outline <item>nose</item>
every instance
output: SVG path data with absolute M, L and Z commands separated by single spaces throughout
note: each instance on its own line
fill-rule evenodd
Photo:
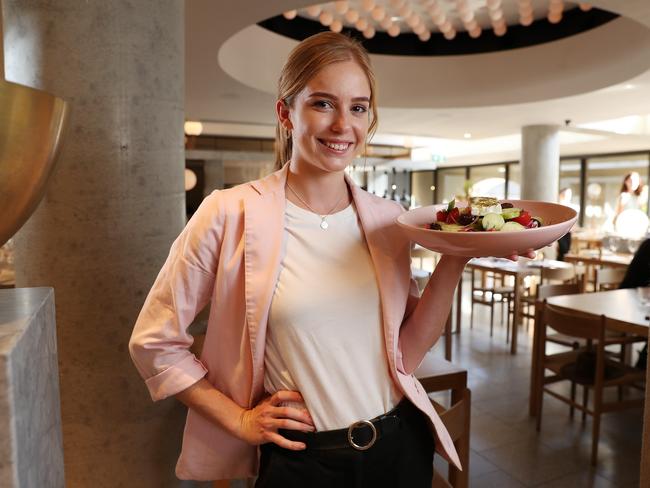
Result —
M 331 125 L 331 131 L 338 133 L 343 133 L 350 129 L 351 125 L 351 121 L 350 120 L 351 114 L 344 110 L 337 110 Z

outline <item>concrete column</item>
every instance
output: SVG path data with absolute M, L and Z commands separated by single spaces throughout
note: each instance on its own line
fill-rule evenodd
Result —
M 521 181 L 521 199 L 539 200 L 553 202 L 557 201 L 559 186 L 559 127 L 552 125 L 531 125 L 522 128 Z
M 154 405 L 128 356 L 127 343 L 142 303 L 185 220 L 183 124 L 184 108 L 184 3 L 177 0 L 121 0 L 117 2 L 65 0 L 3 0 L 6 79 L 65 97 L 71 103 L 71 116 L 58 164 L 41 205 L 16 236 L 16 283 L 18 287 L 51 286 L 55 291 L 66 487 L 168 487 L 180 485 L 174 475 L 185 409 L 172 399 Z

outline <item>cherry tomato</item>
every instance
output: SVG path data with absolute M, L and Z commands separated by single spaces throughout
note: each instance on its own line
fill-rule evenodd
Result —
M 447 212 L 443 210 L 441 210 L 436 213 L 436 221 L 439 222 L 446 222 L 447 214 Z
M 532 218 L 529 212 L 525 211 L 522 211 L 518 217 L 511 219 L 511 220 L 520 224 L 524 226 L 527 226 L 530 222 Z
M 450 224 L 454 224 L 458 222 L 458 219 L 460 215 L 460 210 L 456 207 L 455 207 L 448 213 L 446 223 Z

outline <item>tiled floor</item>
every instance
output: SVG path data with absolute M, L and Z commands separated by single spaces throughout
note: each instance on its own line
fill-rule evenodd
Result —
M 528 407 L 532 336 L 532 330 L 520 329 L 517 356 L 512 356 L 505 341 L 505 327 L 499 325 L 501 316 L 496 312 L 494 336 L 490 339 L 488 329 L 489 319 L 487 307 L 476 306 L 474 328 L 469 330 L 469 301 L 467 296 L 463 305 L 463 332 L 453 337 L 453 362 L 468 369 L 468 381 L 472 394 L 470 486 L 483 488 L 532 487 L 638 487 L 642 424 L 642 409 L 634 409 L 602 416 L 598 467 L 590 468 L 591 436 L 591 417 L 583 426 L 578 413 L 574 421 L 569 419 L 568 406 L 549 396 L 545 396 L 541 433 L 536 433 L 535 419 L 528 416 Z M 435 354 L 443 356 L 443 342 L 435 348 Z M 444 462 L 438 460 L 437 464 L 444 473 Z

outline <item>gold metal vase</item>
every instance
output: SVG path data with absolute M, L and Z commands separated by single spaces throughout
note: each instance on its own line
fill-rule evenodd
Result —
M 35 210 L 45 193 L 48 180 L 53 171 L 68 113 L 68 104 L 62 99 L 40 90 L 9 82 L 4 79 L 2 18 L 0 14 L 0 247 L 15 234 Z

